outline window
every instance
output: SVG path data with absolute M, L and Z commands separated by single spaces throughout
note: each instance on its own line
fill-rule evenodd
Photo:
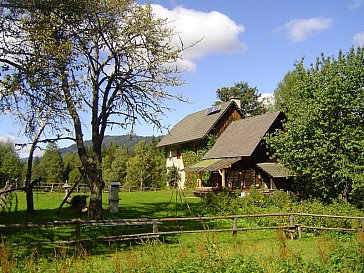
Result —
M 179 149 L 177 149 L 177 159 L 180 159 L 181 157 L 181 150 Z

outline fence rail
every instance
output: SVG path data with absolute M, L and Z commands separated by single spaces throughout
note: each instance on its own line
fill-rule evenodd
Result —
M 48 228 L 63 227 L 74 228 L 74 239 L 54 241 L 29 242 L 13 243 L 12 246 L 29 245 L 44 245 L 48 244 L 63 245 L 67 245 L 71 244 L 75 245 L 77 251 L 79 251 L 81 243 L 97 241 L 116 241 L 149 238 L 155 238 L 161 236 L 185 234 L 211 232 L 231 232 L 235 237 L 238 232 L 257 230 L 262 230 L 281 229 L 287 231 L 291 239 L 297 238 L 302 239 L 302 229 L 321 230 L 350 231 L 359 231 L 364 232 L 364 217 L 350 216 L 324 215 L 296 213 L 274 213 L 272 214 L 260 214 L 238 215 L 223 216 L 203 217 L 175 218 L 143 219 L 127 219 L 86 221 L 78 220 L 59 221 L 36 223 L 32 222 L 11 224 L 0 224 L 0 234 L 2 234 L 2 238 L 6 243 L 6 229 L 19 228 Z M 297 218 L 308 217 L 353 220 L 358 220 L 358 228 L 346 227 L 314 226 L 300 224 Z M 238 219 L 257 218 L 262 217 L 287 217 L 287 225 L 280 225 L 249 227 L 239 226 Z M 125 227 L 132 227 L 137 233 L 130 233 L 108 236 L 104 237 L 82 238 L 82 234 L 95 227 L 99 229 Z M 214 226 L 210 221 L 225 220 L 232 220 L 230 227 L 219 228 L 214 227 L 210 228 L 210 226 Z M 188 230 L 181 229 L 181 225 L 174 225 L 177 223 L 185 223 L 192 222 L 194 229 Z M 149 227 L 150 231 L 146 232 L 139 232 L 144 227 Z M 168 229 L 163 231 L 159 227 L 168 226 Z

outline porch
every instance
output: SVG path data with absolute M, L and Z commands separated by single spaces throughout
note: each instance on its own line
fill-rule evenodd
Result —
M 269 162 L 255 163 L 243 158 L 221 158 L 219 159 L 212 159 L 204 160 L 191 166 L 185 168 L 184 171 L 198 172 L 198 176 L 197 183 L 198 185 L 194 194 L 197 196 L 204 196 L 206 192 L 213 191 L 219 191 L 223 189 L 230 191 L 241 190 L 242 195 L 246 195 L 252 187 L 265 194 L 271 194 L 277 190 L 289 190 L 287 179 L 289 176 L 288 172 L 281 164 Z M 204 181 L 203 181 L 206 172 L 209 172 L 209 179 Z

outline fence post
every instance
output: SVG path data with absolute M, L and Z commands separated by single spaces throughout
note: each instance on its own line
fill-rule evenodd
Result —
M 237 233 L 237 222 L 238 218 L 236 217 L 234 217 L 233 222 L 233 237 L 236 237 Z
M 294 223 L 294 219 L 293 217 L 295 216 L 291 215 L 289 217 L 289 221 L 290 229 L 289 227 L 290 239 L 293 240 L 294 238 L 294 228 L 295 230 Z
M 158 233 L 158 222 L 157 221 L 153 221 L 153 233 L 156 233 L 154 234 Z
M 298 238 L 301 239 L 302 239 L 302 231 L 301 224 L 297 224 L 294 226 L 296 226 L 298 233 Z
M 75 226 L 75 241 L 76 239 L 75 247 L 76 255 L 77 257 L 80 253 L 81 247 L 80 239 L 81 241 L 81 230 L 80 225 L 78 222 Z

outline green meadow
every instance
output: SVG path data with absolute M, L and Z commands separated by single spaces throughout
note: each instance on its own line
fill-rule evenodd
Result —
M 2 240 L 0 251 L 1 272 L 364 272 L 364 237 L 362 232 L 354 232 L 350 233 L 336 232 L 305 233 L 302 239 L 289 240 L 283 231 L 251 231 L 239 232 L 235 238 L 230 233 L 218 233 L 208 232 L 200 234 L 190 234 L 166 236 L 155 239 L 103 243 L 99 242 L 84 244 L 80 254 L 75 256 L 74 247 L 66 245 L 30 246 L 13 246 L 5 239 L 8 234 L 4 228 L 0 231 Z M 106 219 L 125 218 L 129 219 L 144 218 L 184 217 L 192 215 L 207 215 L 210 208 L 205 207 L 209 204 L 193 196 L 191 191 L 181 192 L 165 190 L 152 192 L 120 192 L 119 213 L 111 215 L 107 210 L 108 205 L 107 194 L 103 197 L 104 214 Z M 60 204 L 63 198 L 64 193 L 34 193 L 36 215 L 28 215 L 25 211 L 25 195 L 19 192 L 12 205 L 11 210 L 0 213 L 0 223 L 38 222 L 71 219 L 86 219 L 86 215 L 76 211 L 67 204 L 57 213 Z M 22 240 L 31 240 L 41 235 L 42 229 L 36 231 L 32 230 Z M 221 226 L 227 224 L 221 220 Z M 26 231 L 18 232 L 25 235 Z M 252 201 L 252 206 L 257 205 Z

